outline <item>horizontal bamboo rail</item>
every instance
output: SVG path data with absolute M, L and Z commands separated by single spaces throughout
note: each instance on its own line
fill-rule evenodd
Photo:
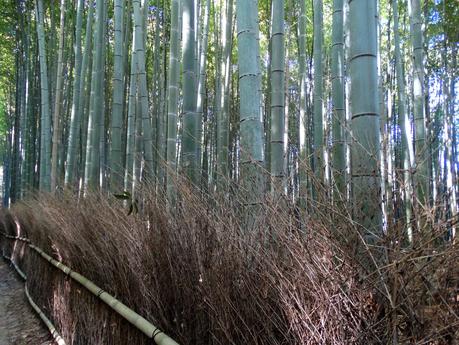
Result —
M 2 235 L 6 238 L 9 239 L 17 240 L 22 241 L 28 243 L 30 243 L 30 240 L 28 238 L 16 236 L 9 235 L 4 233 L 0 233 Z
M 16 271 L 25 282 L 27 279 L 26 275 L 25 274 L 16 264 L 11 258 L 5 255 L 3 255 L 4 258 L 10 262 L 13 267 L 14 267 Z
M 176 341 L 169 337 L 158 328 L 140 315 L 115 298 L 82 275 L 72 270 L 61 262 L 54 259 L 38 247 L 30 243 L 29 239 L 21 237 L 17 237 L 5 234 L 0 232 L 0 234 L 9 239 L 22 241 L 28 244 L 29 247 L 36 252 L 53 266 L 60 270 L 86 288 L 90 292 L 100 299 L 118 314 L 130 323 L 148 337 L 154 340 L 157 345 L 179 345 Z
M 53 324 L 52 323 L 40 309 L 35 303 L 30 296 L 28 291 L 27 284 L 25 286 L 25 293 L 31 306 L 36 312 L 45 324 L 49 330 L 55 341 L 58 345 L 66 345 L 65 341 L 64 340 L 57 331 Z
M 28 291 L 27 284 L 25 284 L 25 293 L 29 303 L 37 314 L 45 324 L 55 341 L 59 345 L 66 345 L 65 341 L 60 335 L 50 320 L 46 316 L 33 300 L 30 295 Z M 9 256 L 3 255 L 4 258 L 9 261 L 16 271 L 21 277 L 25 281 L 27 281 L 27 277 L 25 274 L 16 264 Z

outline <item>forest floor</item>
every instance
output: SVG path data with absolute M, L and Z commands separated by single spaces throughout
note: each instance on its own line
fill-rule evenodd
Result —
M 49 345 L 53 344 L 47 331 L 26 300 L 23 283 L 19 279 L 16 273 L 6 264 L 4 260 L 0 259 L 0 345 Z

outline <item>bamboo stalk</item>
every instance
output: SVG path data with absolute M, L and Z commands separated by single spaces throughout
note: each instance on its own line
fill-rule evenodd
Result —
M 22 241 L 28 243 L 30 243 L 30 240 L 27 238 L 14 236 L 5 234 L 6 233 L 1 233 L 1 235 L 2 235 L 6 238 L 16 240 Z
M 16 265 L 11 258 L 5 255 L 3 255 L 4 258 L 9 261 L 14 268 L 24 281 L 28 280 L 24 272 Z
M 40 309 L 34 302 L 29 294 L 27 287 L 27 284 L 25 284 L 25 293 L 30 304 L 45 324 L 49 330 L 55 341 L 58 345 L 66 345 L 65 341 L 64 340 L 60 335 L 52 323 Z

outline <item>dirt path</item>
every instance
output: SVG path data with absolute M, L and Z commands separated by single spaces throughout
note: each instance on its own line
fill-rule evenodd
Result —
M 14 270 L 9 267 L 1 257 L 0 259 L 0 345 L 53 345 L 49 334 L 26 300 L 23 282 L 19 278 Z

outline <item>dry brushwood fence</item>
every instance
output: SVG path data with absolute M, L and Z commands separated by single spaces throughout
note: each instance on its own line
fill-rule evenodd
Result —
M 40 323 L 40 319 L 34 315 L 31 307 L 27 305 L 24 289 L 12 270 L 7 265 L 0 259 L 0 344 L 11 345 L 28 345 L 32 344 L 37 345 L 52 345 L 49 334 L 45 330 Z
M 322 209 L 323 215 L 309 220 L 306 227 L 298 222 L 295 208 L 277 206 L 266 199 L 253 224 L 259 231 L 244 231 L 237 205 L 217 199 L 205 199 L 182 186 L 173 217 L 163 197 L 148 190 L 141 191 L 141 212 L 128 214 L 122 201 L 97 195 L 78 200 L 68 194 L 55 197 L 43 195 L 20 203 L 1 215 L 2 228 L 8 235 L 25 237 L 52 257 L 84 275 L 102 289 L 127 305 L 180 343 L 193 345 L 224 344 L 457 344 L 459 336 L 458 266 L 459 252 L 456 245 L 443 241 L 445 224 L 434 224 L 428 232 L 418 234 L 416 245 L 410 248 L 403 246 L 398 234 L 402 232 L 395 224 L 377 244 L 377 250 L 362 251 L 360 232 L 343 212 Z M 67 344 L 151 344 L 151 340 L 108 307 L 98 298 L 44 260 L 34 250 L 27 250 L 23 244 L 2 239 L 2 248 L 27 275 L 31 296 L 53 322 Z M 376 251 L 382 257 L 373 261 Z
M 29 249 L 38 254 L 40 257 L 72 279 L 102 301 L 115 312 L 152 340 L 155 344 L 162 345 L 178 345 L 175 341 L 168 336 L 141 316 L 92 282 L 85 277 L 66 266 L 62 262 L 55 260 L 38 247 L 32 244 L 28 238 L 21 237 L 18 235 L 14 236 L 0 231 L 0 235 L 6 240 L 14 241 L 13 249 L 10 254 L 11 256 L 5 255 L 5 252 L 2 253 L 4 258 L 9 261 L 23 280 L 27 281 L 27 276 L 17 265 L 14 259 L 17 242 L 27 251 Z M 30 304 L 46 325 L 53 336 L 55 341 L 59 345 L 66 345 L 64 340 L 59 334 L 52 323 L 47 317 L 45 313 L 39 308 L 30 296 L 26 284 L 25 292 Z M 14 220 L 15 225 L 19 230 L 21 226 Z

